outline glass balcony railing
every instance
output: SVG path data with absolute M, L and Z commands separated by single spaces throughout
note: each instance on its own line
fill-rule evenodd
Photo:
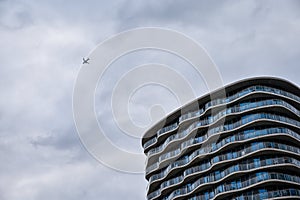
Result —
M 200 116 L 204 111 L 213 106 L 224 104 L 228 103 L 236 99 L 246 95 L 250 93 L 260 91 L 264 92 L 268 92 L 285 96 L 293 99 L 297 101 L 300 101 L 300 97 L 297 96 L 292 94 L 275 88 L 264 86 L 253 86 L 248 88 L 247 88 L 231 96 L 224 99 L 217 99 L 209 102 L 205 104 L 204 108 L 203 108 L 198 111 L 191 112 L 183 115 L 179 118 L 179 122 L 184 121 L 184 120 L 198 116 Z
M 202 143 L 208 139 L 209 135 L 207 134 L 201 137 L 193 138 L 186 142 L 181 143 L 180 147 L 179 148 L 175 150 L 164 154 L 160 156 L 159 157 L 159 162 L 160 162 L 167 159 L 181 154 L 182 151 L 188 147 L 193 145 L 196 144 Z
M 151 145 L 155 143 L 156 143 L 157 139 L 156 137 L 155 137 L 151 139 L 144 144 L 144 148 L 146 149 L 147 148 Z
M 229 167 L 224 170 L 220 171 L 216 171 L 212 172 L 206 176 L 202 177 L 201 178 L 197 180 L 197 185 L 207 184 L 221 180 L 230 175 L 237 172 L 244 172 L 244 171 L 256 169 L 261 167 L 278 165 L 283 164 L 292 164 L 300 167 L 300 161 L 296 159 L 288 157 L 255 157 L 257 158 L 247 160 Z M 183 176 L 176 177 L 164 182 L 160 185 L 160 189 L 148 195 L 149 200 L 160 195 L 160 193 L 164 188 L 172 186 L 182 182 L 184 180 L 185 176 L 181 175 Z M 188 184 L 187 186 L 184 187 L 188 187 Z
M 264 188 L 245 193 L 241 195 L 237 196 L 231 196 L 233 197 L 228 199 L 242 200 L 246 200 L 265 199 L 270 199 L 279 198 L 290 197 L 289 199 L 291 199 L 291 197 L 298 197 L 300 196 L 300 189 L 291 188 L 277 187 L 272 187 L 271 191 Z M 192 200 L 208 200 L 203 196 L 199 196 L 189 199 Z
M 300 176 L 291 175 L 286 173 L 266 172 L 260 172 L 253 175 L 248 176 L 244 176 L 243 178 L 233 181 L 222 184 L 210 190 L 202 192 L 187 200 L 201 200 L 214 199 L 216 196 L 225 192 L 231 191 L 233 192 L 241 188 L 244 188 L 263 181 L 274 180 L 288 181 L 289 182 L 300 183 Z M 249 194 L 250 192 L 243 194 L 234 198 L 237 200 L 248 200 L 273 198 L 277 197 L 294 196 L 299 196 L 300 190 L 292 188 L 290 189 L 285 189 L 269 191 L 265 189 L 256 190 L 256 194 Z M 173 195 L 172 198 L 167 197 L 162 200 L 169 200 L 181 194 L 177 195 Z M 181 191 L 184 192 L 184 190 Z
M 174 134 L 168 137 L 163 144 L 157 147 L 150 150 L 147 154 L 148 158 L 152 155 L 163 151 L 164 148 L 172 141 L 177 140 L 181 138 L 183 138 L 190 133 L 190 131 L 200 126 L 210 125 L 209 124 L 209 123 L 213 123 L 222 117 L 226 115 L 244 111 L 255 108 L 263 106 L 276 105 L 281 105 L 289 109 L 295 113 L 296 114 L 300 116 L 300 111 L 295 108 L 289 104 L 281 100 L 275 99 L 270 99 L 272 100 L 267 100 L 255 102 L 247 103 L 249 104 L 235 106 L 224 110 L 220 112 L 216 115 L 208 119 L 205 119 L 199 122 L 196 122 L 192 124 L 185 130 L 179 133 Z M 203 141 L 208 138 L 208 135 L 206 135 L 201 138 L 202 142 Z M 160 156 L 163 157 L 167 157 L 164 155 Z
M 242 157 L 244 157 L 249 154 L 253 152 L 269 148 L 278 149 L 300 154 L 300 149 L 296 147 L 282 144 L 273 142 L 260 142 L 258 143 L 253 143 L 247 146 L 244 146 L 240 147 L 237 151 L 236 149 L 230 152 L 212 157 L 211 159 L 202 161 L 199 165 L 187 169 L 183 171 L 183 176 L 187 176 L 191 174 L 202 172 L 209 170 L 212 166 L 219 162 L 224 161 L 228 161 Z M 150 184 L 154 181 L 160 179 L 165 178 L 168 173 L 175 168 L 185 165 L 191 161 L 191 156 L 186 157 L 186 158 L 176 161 L 172 163 L 165 169 L 161 172 L 157 174 L 152 175 L 149 180 L 149 184 Z M 192 155 L 194 156 L 196 151 L 197 152 L 205 152 L 200 149 L 200 150 L 195 151 Z
M 278 89 L 266 86 L 262 86 L 258 85 L 256 86 L 252 86 L 241 91 L 235 94 L 224 99 L 219 99 L 213 100 L 205 104 L 203 108 L 201 108 L 198 110 L 190 112 L 179 117 L 178 122 L 175 123 L 161 129 L 157 131 L 156 137 L 157 137 L 167 132 L 174 130 L 178 128 L 178 123 L 180 123 L 185 120 L 200 116 L 213 106 L 217 106 L 231 102 L 251 93 L 256 92 L 266 92 L 275 94 L 287 97 L 299 102 L 300 102 L 300 97 L 297 96 L 291 93 Z M 155 140 L 151 139 L 144 144 L 144 149 L 146 149 L 153 144 L 158 140 Z
M 175 123 L 173 124 L 172 124 L 169 126 L 163 128 L 158 131 L 157 130 L 157 134 L 158 136 L 166 132 L 176 129 L 178 126 L 178 125 L 179 124 Z
M 292 136 L 300 140 L 300 135 L 297 133 L 287 128 L 282 127 L 278 127 L 276 128 L 272 128 L 257 130 L 253 129 L 240 132 L 232 136 L 227 137 L 223 139 L 219 142 L 214 145 L 211 146 L 213 147 L 211 150 L 212 152 L 217 150 L 221 148 L 225 145 L 236 141 L 241 141 L 257 137 L 273 134 L 279 134 L 277 133 L 286 134 Z M 201 169 L 197 168 L 197 170 L 193 169 L 191 170 L 187 170 L 180 176 L 178 180 L 183 180 L 184 177 L 197 172 Z M 157 176 L 155 176 L 155 178 L 152 176 L 149 181 L 149 184 L 161 177 Z M 197 138 L 192 138 L 192 139 L 188 141 L 198 141 Z M 206 167 L 204 167 L 206 170 L 209 166 L 211 166 L 206 164 Z M 190 142 L 190 144 L 197 144 L 194 142 Z
M 207 134 L 210 135 L 218 133 L 223 131 L 227 131 L 235 129 L 243 125 L 247 124 L 256 120 L 262 119 L 273 120 L 286 123 L 300 127 L 300 122 L 297 121 L 289 118 L 278 115 L 271 114 L 269 113 L 258 113 L 256 114 L 252 114 L 243 116 L 242 119 L 236 122 L 229 124 L 224 125 L 209 129 Z M 189 156 L 192 160 L 195 156 L 201 155 L 200 154 L 210 153 L 208 152 L 204 152 L 204 150 L 210 150 L 211 148 L 206 149 L 202 148 L 193 153 L 193 154 Z M 159 163 L 154 163 L 156 164 L 150 166 L 146 168 L 146 175 L 150 173 L 152 171 L 158 168 L 159 168 Z M 194 123 L 195 127 L 200 126 L 201 126 L 201 122 L 198 122 Z M 188 163 L 184 160 L 181 161 L 185 164 Z M 175 163 L 176 163 L 180 161 L 176 161 Z M 153 167 L 154 165 L 158 167 Z M 202 151 L 200 152 L 197 151 Z

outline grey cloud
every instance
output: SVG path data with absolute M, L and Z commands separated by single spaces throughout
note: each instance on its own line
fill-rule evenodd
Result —
M 31 11 L 29 7 L 26 3 L 21 3 L 15 4 L 18 2 L 14 0 L 12 1 L 7 1 L 3 0 L 5 1 L 0 1 L 0 26 L 3 30 L 4 28 L 11 29 L 18 29 L 23 28 L 32 24 L 33 20 L 32 16 L 30 12 Z
M 123 5 L 119 11 L 118 15 L 119 21 L 120 26 L 130 27 L 138 25 L 152 25 L 157 25 L 175 23 L 179 25 L 188 26 L 191 24 L 208 25 L 212 17 L 219 14 L 219 10 L 225 3 L 225 1 L 211 1 L 208 3 L 205 1 L 198 1 L 194 0 L 186 1 L 178 1 L 180 0 L 172 1 L 168 0 L 163 3 L 155 1 L 151 1 L 144 3 L 138 3 L 135 1 L 130 1 L 130 0 L 123 3 Z
M 300 29 L 299 1 L 209 1 L 167 1 L 159 2 L 119 1 L 112 3 L 101 1 L 20 1 L 9 1 L 1 0 L 0 5 L 0 56 L 1 60 L 0 77 L 0 199 L 6 200 L 33 199 L 90 199 L 145 199 L 146 184 L 143 175 L 123 174 L 105 167 L 92 158 L 80 143 L 75 128 L 72 116 L 72 89 L 82 58 L 100 42 L 121 30 L 142 26 L 159 26 L 178 30 L 192 37 L 206 48 L 219 68 L 225 83 L 256 75 L 269 75 L 280 76 L 299 84 Z M 136 60 L 143 62 L 153 61 L 169 64 L 184 75 L 195 87 L 196 95 L 201 96 L 206 90 L 201 81 L 189 67 L 176 59 L 157 53 L 148 60 L 141 54 L 118 65 L 120 66 L 140 64 Z M 163 105 L 168 103 L 170 96 L 163 94 L 164 90 L 149 90 L 147 97 L 137 96 L 136 101 L 132 102 L 133 112 L 136 116 L 148 114 L 148 106 L 161 99 L 153 97 L 161 95 Z M 111 118 L 105 118 L 106 128 L 115 132 L 109 137 L 117 144 L 131 150 L 141 151 L 140 141 L 126 138 L 115 126 Z M 96 106 L 106 105 L 99 109 L 100 118 L 110 115 L 109 102 L 105 98 L 111 91 L 103 90 Z M 117 80 L 129 67 L 111 69 L 105 84 L 113 85 Z M 144 105 L 140 103 L 146 101 Z
M 39 148 L 39 146 L 51 146 L 55 148 L 64 150 L 66 149 L 70 149 L 75 147 L 79 148 L 78 147 L 79 138 L 74 134 L 73 133 L 77 130 L 71 129 L 69 130 L 54 130 L 50 131 L 47 133 L 42 135 L 38 135 L 37 137 L 28 139 L 30 142 L 34 147 Z

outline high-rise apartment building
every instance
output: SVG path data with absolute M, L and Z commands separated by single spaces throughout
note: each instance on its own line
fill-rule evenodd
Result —
M 263 77 L 265 78 L 253 78 L 237 82 L 199 98 L 175 111 L 159 122 L 146 132 L 142 141 L 147 160 L 145 177 L 148 181 L 147 200 L 177 200 L 236 199 L 240 200 L 255 199 L 300 199 L 300 91 L 299 87 L 283 79 Z

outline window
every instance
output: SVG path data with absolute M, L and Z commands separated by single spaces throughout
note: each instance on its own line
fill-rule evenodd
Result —
M 219 161 L 219 156 L 217 156 L 213 158 L 213 162 L 215 163 Z
M 204 179 L 204 183 L 208 183 L 209 181 L 209 180 L 208 176 L 205 176 Z
M 210 144 L 212 145 L 212 151 L 215 151 L 217 148 L 216 143 L 214 143 Z
M 204 197 L 205 200 L 209 200 L 210 199 L 209 196 L 209 192 L 205 192 Z
M 254 166 L 255 168 L 260 167 L 260 159 L 259 158 L 255 158 L 254 161 Z
M 242 124 L 246 124 L 248 121 L 248 116 L 242 116 Z
M 237 189 L 237 185 L 235 181 L 233 182 L 231 182 L 231 189 L 233 190 Z
M 252 143 L 251 146 L 251 151 L 259 150 L 258 149 L 258 143 L 256 142 L 254 143 Z
M 190 183 L 188 183 L 187 187 L 189 192 L 190 191 L 192 190 L 192 184 Z
M 290 189 L 290 194 L 294 196 L 298 195 L 296 194 L 296 190 L 294 189 Z
M 219 180 L 221 177 L 220 171 L 216 171 L 215 174 L 216 179 Z
M 233 158 L 237 158 L 237 152 L 233 152 L 232 154 Z
M 236 135 L 231 136 L 231 139 L 230 139 L 233 143 L 236 139 Z
M 242 184 L 240 179 L 235 183 L 237 183 L 237 187 L 238 189 L 242 188 Z
M 242 195 L 236 198 L 234 199 L 239 200 L 245 200 L 244 195 Z
M 227 159 L 232 159 L 232 153 L 230 152 L 228 153 L 227 154 Z
M 239 165 L 235 165 L 234 167 L 235 171 L 239 171 L 240 166 Z
M 267 166 L 268 165 L 272 165 L 272 160 L 273 159 L 270 158 L 266 159 Z
M 262 199 L 268 198 L 268 195 L 267 190 L 263 189 L 259 189 L 259 198 Z
M 220 193 L 224 191 L 224 185 L 219 185 L 217 188 L 217 193 Z
M 279 191 L 275 190 L 273 194 L 274 194 L 274 197 L 279 197 L 280 195 Z

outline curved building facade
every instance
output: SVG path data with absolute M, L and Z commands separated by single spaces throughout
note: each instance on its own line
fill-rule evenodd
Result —
M 265 77 L 267 78 L 254 78 L 243 80 L 199 98 L 175 111 L 159 122 L 146 132 L 142 140 L 142 144 L 147 158 L 145 176 L 149 183 L 147 189 L 147 200 L 182 200 L 231 199 L 243 200 L 254 199 L 300 199 L 300 90 L 298 86 L 282 79 Z

